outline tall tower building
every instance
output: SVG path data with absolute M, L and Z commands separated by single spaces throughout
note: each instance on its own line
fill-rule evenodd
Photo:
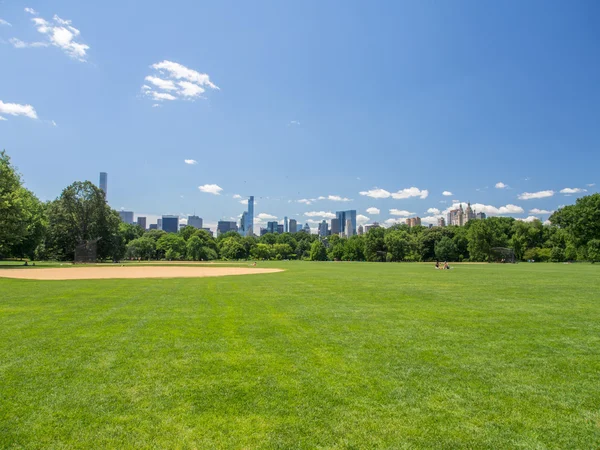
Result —
M 340 231 L 340 220 L 337 218 L 333 218 L 335 219 L 331 219 L 330 229 L 331 235 L 339 235 Z
M 340 232 L 347 236 L 351 236 L 356 234 L 357 230 L 356 214 L 356 210 L 349 210 L 347 211 L 337 211 L 336 216 L 340 223 Z M 351 228 L 351 234 L 346 228 L 348 219 L 350 220 Z
M 187 226 L 192 226 L 198 229 L 204 228 L 203 227 L 203 219 L 195 215 L 191 215 L 193 216 L 188 216 Z
M 284 218 L 284 232 L 287 233 L 289 232 L 288 223 L 288 218 L 286 215 Z
M 104 191 L 105 197 L 106 199 L 107 195 L 107 173 L 105 172 L 100 172 L 99 184 L 99 188 Z
M 352 220 L 351 218 L 347 218 L 346 220 L 345 229 L 345 235 L 348 237 L 354 236 L 355 234 L 355 229 L 353 226 Z
M 296 219 L 290 219 L 288 225 L 290 234 L 291 233 L 296 233 L 297 231 L 297 223 Z
M 254 196 L 250 196 L 248 200 L 248 207 L 247 214 L 245 218 L 244 229 L 245 227 L 245 236 L 253 236 L 254 213 Z
M 118 212 L 121 219 L 124 223 L 131 224 L 135 223 L 134 222 L 134 212 L 132 211 L 124 211 L 122 210 Z
M 168 232 L 172 233 L 176 233 L 178 231 L 179 227 L 179 216 L 173 215 L 163 215 L 162 218 L 162 230 Z
M 144 229 L 145 231 L 147 224 L 146 217 L 140 216 L 138 216 L 137 221 L 137 225 Z

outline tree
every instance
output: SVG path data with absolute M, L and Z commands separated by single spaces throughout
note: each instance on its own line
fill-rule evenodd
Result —
M 118 232 L 120 221 L 118 214 L 107 205 L 103 191 L 90 182 L 84 182 L 76 182 L 64 189 L 59 198 L 49 204 L 47 211 L 48 217 L 48 236 L 47 243 L 52 250 L 53 255 L 58 259 L 73 260 L 76 246 L 84 241 L 97 240 L 97 255 L 100 260 L 114 255 L 116 245 L 121 246 L 121 241 Z
M 200 236 L 196 235 L 192 235 L 187 241 L 186 246 L 186 255 L 188 260 L 192 260 L 196 261 L 216 259 L 216 253 Z
M 587 246 L 589 242 L 594 239 L 600 239 L 600 192 L 595 194 L 583 197 L 576 200 L 576 204 L 563 207 L 554 213 L 550 218 L 551 223 L 567 231 L 570 235 L 572 240 L 577 247 Z
M 588 242 L 587 249 L 587 254 L 588 258 L 592 263 L 599 262 L 600 260 L 600 239 L 593 239 Z
M 241 241 L 241 236 L 239 239 L 233 236 L 231 236 L 222 240 L 219 244 L 220 254 L 223 259 L 232 260 L 244 259 L 247 255 L 244 247 Z
M 45 226 L 44 211 L 38 199 L 28 190 L 23 187 L 21 178 L 10 162 L 10 156 L 3 150 L 0 154 L 0 255 L 32 256 L 36 247 L 41 240 Z
M 324 245 L 320 240 L 315 240 L 312 244 L 310 248 L 310 260 L 315 261 L 327 261 L 327 253 L 326 249 Z
M 186 243 L 184 239 L 180 235 L 173 233 L 166 233 L 157 241 L 156 246 L 157 252 L 160 256 L 164 255 L 164 258 L 168 260 L 179 260 L 185 258 L 186 247 Z
M 385 237 L 385 230 L 381 227 L 372 227 L 367 233 L 365 239 L 365 256 L 368 261 L 385 261 L 386 257 L 387 250 L 385 246 L 384 235 Z
M 384 240 L 388 253 L 390 256 L 391 261 L 402 261 L 409 252 L 409 236 L 407 232 L 402 229 L 392 229 L 387 232 L 386 231 Z
M 186 226 L 180 229 L 178 233 L 185 241 L 188 241 L 190 237 L 191 237 L 197 233 L 195 232 L 199 230 L 193 226 L 187 225 Z
M 330 259 L 336 261 L 340 261 L 344 258 L 345 252 L 346 243 L 348 242 L 347 239 L 343 239 L 338 237 L 338 239 L 334 239 L 332 244 L 330 246 L 328 254 Z
M 156 252 L 156 244 L 155 240 L 149 237 L 144 236 L 130 241 L 127 245 L 127 253 L 126 253 L 128 257 L 136 258 L 149 259 L 153 258 Z
M 264 244 L 272 245 L 276 243 L 278 238 L 277 234 L 271 233 L 267 233 L 260 237 L 260 242 Z
M 342 259 L 346 261 L 365 261 L 364 250 L 364 240 L 362 236 L 355 235 L 347 239 L 343 251 Z
M 447 261 L 458 261 L 458 250 L 456 245 L 453 240 L 446 236 L 443 236 L 435 245 L 435 256 L 438 260 Z
M 266 260 L 270 259 L 270 246 L 266 244 L 260 243 L 259 242 L 256 246 L 252 247 L 250 253 L 252 257 L 252 258 L 260 260 Z
M 291 254 L 293 254 L 293 250 L 289 244 L 281 244 L 277 243 L 272 246 L 272 253 L 276 259 L 280 260 L 285 259 L 289 259 Z

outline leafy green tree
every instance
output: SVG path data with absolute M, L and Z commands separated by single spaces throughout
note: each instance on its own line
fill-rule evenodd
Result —
M 292 251 L 296 251 L 297 242 L 293 235 L 289 233 L 282 233 L 284 234 L 279 234 L 277 237 L 277 243 L 280 244 L 285 244 L 289 245 L 292 249 Z
M 345 252 L 345 248 L 347 243 L 347 239 L 338 238 L 337 240 L 334 240 L 334 244 L 330 244 L 329 251 L 328 250 L 329 259 L 336 261 L 340 261 L 344 259 Z
M 98 259 L 104 259 L 115 254 L 115 246 L 122 246 L 118 233 L 120 221 L 118 214 L 107 205 L 103 191 L 90 182 L 84 182 L 76 182 L 64 189 L 59 198 L 49 204 L 47 209 L 48 221 L 48 230 L 47 243 L 56 259 L 73 260 L 76 246 L 82 242 L 98 239 L 97 248 Z
M 266 260 L 270 259 L 271 253 L 270 246 L 266 244 L 260 243 L 259 243 L 250 250 L 251 257 L 258 260 Z
M 278 237 L 279 236 L 273 233 L 267 233 L 260 237 L 260 242 L 264 244 L 271 245 L 275 244 L 277 241 Z
M 185 258 L 186 248 L 186 242 L 180 235 L 173 233 L 167 233 L 159 238 L 156 244 L 156 249 L 160 258 L 164 255 L 165 260 L 179 260 Z
M 188 260 L 200 261 L 201 260 L 205 261 L 208 260 L 216 259 L 216 252 L 198 235 L 194 234 L 187 240 L 186 245 L 186 256 Z
M 281 244 L 277 243 L 272 246 L 272 253 L 276 259 L 280 260 L 285 259 L 289 259 L 291 255 L 295 254 L 294 253 L 290 245 L 288 244 Z
M 551 249 L 551 253 L 550 260 L 554 262 L 561 262 L 565 261 L 566 258 L 564 249 L 559 247 L 554 247 Z
M 365 256 L 368 261 L 385 261 L 386 257 L 387 249 L 385 245 L 385 230 L 381 227 L 375 227 L 370 229 L 366 234 L 365 239 Z
M 592 263 L 599 262 L 600 260 L 600 239 L 593 239 L 588 242 L 587 249 L 587 254 L 588 258 Z
M 219 246 L 220 254 L 223 259 L 230 260 L 234 260 L 243 259 L 247 257 L 246 251 L 241 239 L 231 236 L 220 241 Z
M 408 233 L 403 229 L 397 228 L 386 231 L 384 240 L 388 253 L 390 256 L 391 261 L 403 261 L 410 250 L 410 246 L 409 242 L 410 238 Z
M 180 229 L 178 233 L 186 242 L 189 238 L 195 235 L 198 230 L 198 229 L 192 226 L 188 225 L 186 225 L 186 226 Z
M 128 257 L 136 258 L 149 259 L 153 258 L 156 252 L 156 242 L 152 238 L 144 236 L 130 241 L 127 245 L 127 251 L 126 253 Z
M 310 250 L 310 260 L 315 261 L 327 261 L 327 253 L 326 249 L 324 245 L 320 240 L 317 240 L 312 243 Z
M 346 261 L 364 261 L 365 259 L 364 250 L 365 246 L 363 237 L 355 235 L 356 236 L 352 236 L 346 240 L 346 244 L 343 249 L 343 254 L 342 259 Z
M 589 241 L 596 239 L 600 239 L 600 192 L 577 199 L 575 205 L 565 206 L 554 213 L 550 218 L 551 223 L 560 227 L 569 233 L 574 244 L 578 247 L 582 246 L 587 247 Z
M 437 260 L 446 261 L 458 261 L 458 250 L 454 240 L 444 235 L 435 245 L 435 255 Z
M 14 242 L 10 248 L 8 253 L 16 257 L 27 257 L 30 259 L 38 259 L 38 256 L 44 256 L 45 247 L 43 243 L 47 228 L 47 219 L 44 206 L 33 193 L 26 189 L 22 188 L 19 196 L 23 209 L 23 224 L 21 230 L 22 234 L 21 239 Z M 41 244 L 42 247 L 38 249 Z

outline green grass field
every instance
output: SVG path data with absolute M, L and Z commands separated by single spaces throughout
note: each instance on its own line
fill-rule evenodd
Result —
M 284 262 L 258 265 L 287 269 L 282 273 L 217 278 L 185 279 L 64 281 L 0 280 L 0 448 L 551 448 L 600 448 L 600 265 L 527 264 L 511 265 L 458 265 L 451 271 L 435 271 L 430 264 L 300 263 Z

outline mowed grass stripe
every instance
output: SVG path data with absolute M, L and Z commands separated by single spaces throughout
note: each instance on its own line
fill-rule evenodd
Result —
M 0 386 L 0 447 L 58 448 L 63 447 L 297 448 L 456 447 L 592 448 L 600 444 L 598 376 L 600 369 L 600 268 L 589 265 L 458 265 L 452 271 L 435 271 L 430 265 L 410 264 L 312 263 L 281 262 L 260 265 L 287 269 L 275 274 L 199 279 L 107 280 L 55 282 L 0 280 Z

